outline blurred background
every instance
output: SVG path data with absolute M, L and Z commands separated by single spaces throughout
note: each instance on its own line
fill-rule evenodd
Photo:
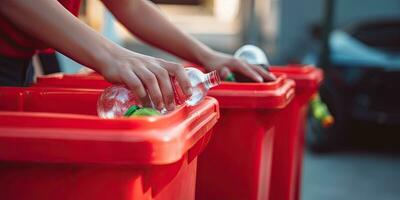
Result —
M 302 197 L 306 200 L 360 199 L 367 200 L 371 199 L 390 200 L 400 199 L 400 136 L 400 104 L 400 8 L 400 0 L 217 0 L 154 0 L 170 20 L 180 27 L 216 50 L 232 53 L 244 44 L 253 44 L 262 48 L 267 54 L 272 65 L 284 65 L 290 63 L 302 63 L 313 64 L 324 69 L 326 78 L 320 92 L 322 99 L 328 106 L 336 121 L 332 127 L 326 128 L 317 123 L 310 114 L 307 129 L 307 140 L 309 148 L 306 153 L 303 180 Z M 135 51 L 154 56 L 177 61 L 175 57 L 143 44 L 125 30 L 102 5 L 99 0 L 85 0 L 81 10 L 81 19 L 96 30 L 115 42 Z M 61 71 L 74 74 L 81 69 L 80 65 L 57 53 Z

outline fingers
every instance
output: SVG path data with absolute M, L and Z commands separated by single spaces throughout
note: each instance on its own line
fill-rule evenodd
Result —
M 157 109 L 162 110 L 164 107 L 163 98 L 158 81 L 158 80 L 155 74 L 145 67 L 138 67 L 136 66 L 135 72 L 140 79 L 143 84 L 146 88 L 150 97 L 151 101 Z
M 231 74 L 233 73 L 228 69 L 230 68 L 225 67 L 221 67 L 223 68 L 219 69 L 219 73 L 221 78 L 223 79 L 221 80 L 226 80 L 227 77 Z
M 262 67 L 257 65 L 250 65 L 258 74 L 262 76 L 265 81 L 272 81 L 276 80 L 276 77 L 271 73 L 266 70 Z
M 219 70 L 219 74 L 222 79 L 222 80 L 231 82 L 235 82 L 235 78 L 233 74 L 229 69 L 230 68 L 224 67 L 223 67 Z
M 171 111 L 175 109 L 175 105 L 173 88 L 170 79 L 168 71 L 160 66 L 156 64 L 151 64 L 148 68 L 150 71 L 156 75 L 158 82 L 162 95 L 164 102 L 165 107 L 166 105 L 167 110 Z
M 124 83 L 127 87 L 131 89 L 135 95 L 137 101 L 143 106 L 148 106 L 153 107 L 159 110 L 163 110 L 165 108 L 170 111 L 175 110 L 175 98 L 174 89 L 170 79 L 170 75 L 175 77 L 177 82 L 185 95 L 190 96 L 192 95 L 192 88 L 187 74 L 182 65 L 146 56 L 140 56 L 133 54 L 132 58 L 128 59 L 123 62 L 121 62 L 117 65 L 117 69 L 110 72 L 103 72 L 104 76 L 109 80 L 113 80 Z
M 132 71 L 128 70 L 126 72 L 121 74 L 121 78 L 122 80 L 128 87 L 130 89 L 133 91 L 137 98 L 138 103 L 144 105 L 142 104 L 147 104 L 151 103 L 147 100 L 146 101 L 147 93 L 141 81 Z
M 192 87 L 188 76 L 186 72 L 185 71 L 183 66 L 175 63 L 166 62 L 165 61 L 164 66 L 172 76 L 176 77 L 176 79 L 180 87 L 185 94 L 185 95 L 190 96 L 192 95 Z
M 236 60 L 234 65 L 230 67 L 233 67 L 235 71 L 241 72 L 244 75 L 248 77 L 257 82 L 263 82 L 263 78 L 256 72 L 256 70 L 251 67 L 246 63 L 240 60 Z

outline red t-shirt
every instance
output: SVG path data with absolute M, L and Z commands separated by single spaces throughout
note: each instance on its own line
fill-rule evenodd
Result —
M 3 16 L 0 15 L 0 54 L 1 56 L 17 58 L 30 58 L 34 54 L 36 50 L 50 48 L 39 40 L 31 36 L 27 33 L 22 31 L 18 28 L 10 21 Z M 76 16 L 79 14 L 79 10 L 81 2 L 81 0 L 58 0 L 58 2 L 62 4 L 66 9 Z

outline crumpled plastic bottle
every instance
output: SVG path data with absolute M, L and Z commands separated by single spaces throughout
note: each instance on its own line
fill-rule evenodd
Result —
M 126 117 L 126 114 L 129 109 L 134 106 L 140 106 L 135 99 L 135 94 L 124 85 L 114 85 L 105 89 L 102 93 L 98 100 L 97 104 L 97 108 L 98 116 L 101 118 L 111 119 L 116 118 Z M 199 103 L 206 96 L 209 89 L 216 86 L 220 84 L 220 79 L 216 71 L 211 72 L 206 74 L 195 68 L 185 68 L 186 72 L 188 75 L 192 88 L 192 95 L 189 97 L 185 97 L 177 82 L 172 77 L 171 80 L 174 89 L 175 99 L 175 103 L 178 105 L 185 103 L 190 106 L 193 106 Z M 166 109 L 162 109 L 159 113 L 163 114 L 167 112 Z M 151 105 L 152 108 L 155 109 L 155 105 Z

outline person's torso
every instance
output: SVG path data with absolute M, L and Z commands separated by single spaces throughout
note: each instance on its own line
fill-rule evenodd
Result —
M 39 40 L 31 36 L 27 33 L 22 31 L 18 28 L 10 21 L 4 17 L 0 15 L 0 55 L 2 56 L 18 58 L 26 58 L 30 57 L 34 54 L 36 50 L 41 49 L 45 49 L 49 47 Z M 79 10 L 81 2 L 81 0 L 58 0 L 67 10 L 76 16 L 79 14 Z

